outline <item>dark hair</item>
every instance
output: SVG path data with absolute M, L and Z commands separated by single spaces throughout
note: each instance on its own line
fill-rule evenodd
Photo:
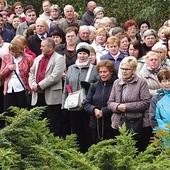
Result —
M 168 70 L 162 70 L 160 71 L 159 71 L 157 75 L 159 82 L 161 82 L 163 80 L 170 80 L 170 71 Z
M 148 21 L 144 20 L 142 21 L 140 21 L 138 25 L 139 30 L 142 24 L 147 24 L 149 29 L 150 29 L 150 23 Z
M 113 75 L 115 72 L 115 67 L 113 62 L 109 60 L 102 60 L 97 64 L 96 68 L 99 74 L 99 71 L 100 67 L 107 67 L 110 73 L 111 72 Z
M 128 46 L 128 52 L 131 44 L 132 44 L 135 50 L 136 48 L 139 52 L 138 55 L 138 59 L 142 57 L 143 55 L 142 51 L 141 44 L 138 40 L 131 42 L 130 42 Z

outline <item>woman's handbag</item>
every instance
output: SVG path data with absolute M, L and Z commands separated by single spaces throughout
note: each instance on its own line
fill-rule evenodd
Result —
M 85 90 L 86 89 L 82 88 L 81 89 L 71 93 L 69 93 L 65 101 L 64 108 L 69 110 L 70 111 L 79 111 L 83 109 L 84 99 L 85 101 L 86 95 Z M 90 75 L 90 74 L 92 70 L 93 66 L 90 65 L 87 73 L 85 81 L 88 82 Z
M 65 103 L 64 108 L 69 110 L 72 111 L 77 111 L 82 110 L 83 106 L 84 99 L 86 98 L 85 91 L 83 88 L 75 92 L 71 93 L 69 93 L 67 98 L 66 99 Z
M 143 115 L 140 116 L 142 117 L 135 118 L 131 118 L 126 116 L 124 112 L 123 114 L 122 112 L 121 119 L 120 119 L 123 125 L 123 122 L 126 126 L 127 130 L 129 130 L 131 132 L 137 134 L 134 136 L 139 138 L 141 135 L 142 128 L 143 122 Z

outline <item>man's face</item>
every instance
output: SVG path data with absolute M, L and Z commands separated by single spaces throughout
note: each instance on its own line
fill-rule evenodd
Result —
M 52 49 L 54 49 L 50 46 L 49 45 L 46 40 L 45 40 L 41 42 L 41 47 L 40 48 L 42 52 L 43 55 L 48 55 L 52 53 Z
M 66 18 L 66 19 L 70 20 L 74 18 L 74 12 L 72 8 L 71 7 L 67 7 L 64 12 L 64 14 Z
M 37 21 L 36 24 L 36 33 L 40 35 L 42 35 L 47 31 L 47 27 L 48 28 L 46 23 L 44 22 L 46 21 L 39 20 L 41 21 Z
M 37 18 L 36 13 L 33 11 L 29 13 L 26 15 L 26 21 L 29 23 L 35 23 L 35 22 Z
M 144 42 L 146 45 L 146 46 L 150 48 L 154 46 L 153 45 L 156 43 L 156 39 L 154 35 L 149 35 L 151 36 L 148 36 L 144 38 Z
M 83 28 L 85 29 L 80 30 L 79 33 L 79 38 L 84 41 L 88 41 L 90 36 L 90 32 L 89 29 Z
M 49 2 L 44 2 L 42 6 L 44 12 L 46 13 L 50 13 L 50 8 L 51 6 Z

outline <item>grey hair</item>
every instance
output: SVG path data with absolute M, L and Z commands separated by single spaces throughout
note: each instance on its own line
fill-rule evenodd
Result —
M 65 5 L 64 9 L 64 13 L 65 13 L 67 8 L 70 7 L 73 11 L 74 13 L 74 7 L 72 5 L 68 4 L 69 5 Z

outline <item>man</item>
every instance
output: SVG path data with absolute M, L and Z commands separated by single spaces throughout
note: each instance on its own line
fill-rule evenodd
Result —
M 88 26 L 87 25 L 83 25 L 79 27 L 79 36 L 78 43 L 83 42 L 87 42 L 85 43 L 91 44 L 91 41 L 89 40 L 90 38 L 90 30 Z
M 42 54 L 35 58 L 33 65 L 30 70 L 29 81 L 29 85 L 31 88 L 33 92 L 32 93 L 32 101 L 31 105 L 34 106 L 47 106 L 46 109 L 42 115 L 42 119 L 46 117 L 49 121 L 49 125 L 50 129 L 54 134 L 54 135 L 61 136 L 60 118 L 61 114 L 62 91 L 62 76 L 65 69 L 65 58 L 61 55 L 55 52 L 55 45 L 54 41 L 50 38 L 47 38 L 42 40 L 41 44 L 41 48 Z
M 150 29 L 146 30 L 143 34 L 143 44 L 141 45 L 142 49 L 141 47 L 142 56 L 146 55 L 147 52 L 151 51 L 151 49 L 154 45 L 156 42 L 156 31 L 152 29 Z
M 16 31 L 16 35 L 24 35 L 24 34 L 28 28 L 30 26 L 28 25 L 34 24 L 37 18 L 36 11 L 33 9 L 28 9 L 25 14 L 26 14 L 26 21 L 20 24 L 19 25 Z
M 47 21 L 50 19 L 50 13 L 51 9 L 50 11 L 51 5 L 51 4 L 49 0 L 45 0 L 42 2 L 42 6 L 43 12 L 40 16 L 39 14 L 39 17 L 42 18 Z
M 83 25 L 93 25 L 94 17 L 93 11 L 96 7 L 96 3 L 93 1 L 89 1 L 87 5 L 87 10 L 83 15 L 82 17 Z
M 3 41 L 6 42 L 10 43 L 14 36 L 13 37 L 12 31 L 4 27 L 4 23 L 3 16 L 4 15 L 0 14 L 0 32 L 2 32 Z
M 32 35 L 28 40 L 28 45 L 31 51 L 35 53 L 37 56 L 41 54 L 41 52 L 40 48 L 42 39 L 46 38 L 48 36 L 47 32 L 48 28 L 48 24 L 47 23 L 44 19 L 38 18 L 35 24 L 36 28 L 36 34 Z
M 66 5 L 64 8 L 64 10 L 65 20 L 60 23 L 60 27 L 61 27 L 65 33 L 66 28 L 68 28 L 70 26 L 75 26 L 80 27 L 78 26 L 82 25 L 82 21 L 75 19 L 74 12 L 75 12 L 73 6 L 69 5 Z

